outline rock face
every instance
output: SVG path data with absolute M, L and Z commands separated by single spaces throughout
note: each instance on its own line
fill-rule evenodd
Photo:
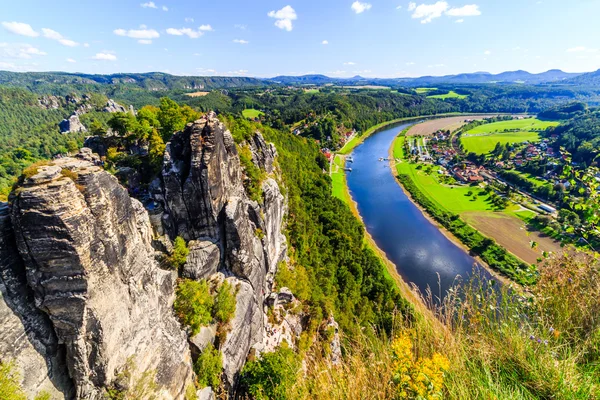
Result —
M 79 116 L 76 112 L 67 119 L 65 119 L 59 123 L 59 126 L 61 133 L 70 133 L 87 132 L 87 130 L 84 126 L 79 119 Z
M 154 259 L 151 244 L 151 228 L 147 212 L 138 201 L 130 198 L 117 179 L 90 162 L 82 159 L 64 158 L 38 169 L 37 174 L 27 179 L 12 197 L 11 214 L 18 250 L 24 262 L 28 286 L 32 289 L 36 307 L 46 314 L 60 344 L 64 344 L 69 374 L 74 382 L 76 399 L 101 399 L 104 389 L 111 386 L 122 371 L 131 373 L 133 382 L 144 372 L 156 373 L 156 381 L 163 390 L 162 398 L 181 398 L 192 377 L 191 359 L 185 335 L 172 313 L 174 273 L 161 270 Z M 81 158 L 90 158 L 88 153 Z
M 114 100 L 110 99 L 107 102 L 107 103 L 103 109 L 104 112 L 112 113 L 123 112 L 123 113 L 127 112 L 127 108 L 117 103 Z
M 73 394 L 73 384 L 67 373 L 65 349 L 59 342 L 48 316 L 35 307 L 33 291 L 28 287 L 24 267 L 17 250 L 7 203 L 0 203 L 0 339 L 0 361 L 13 363 L 21 379 L 20 383 L 30 399 L 41 391 L 46 391 L 54 398 L 71 398 Z
M 164 230 L 173 239 L 178 235 L 189 241 L 190 253 L 183 271 L 184 276 L 195 279 L 207 278 L 218 272 L 228 276 L 227 280 L 236 288 L 236 311 L 226 338 L 220 345 L 223 356 L 224 373 L 226 386 L 230 389 L 235 387 L 237 377 L 251 348 L 262 343 L 265 332 L 264 298 L 271 292 L 272 280 L 278 263 L 286 257 L 287 246 L 282 230 L 283 220 L 287 207 L 276 180 L 269 178 L 263 184 L 263 200 L 261 204 L 250 200 L 243 187 L 243 173 L 235 143 L 231 134 L 212 112 L 204 117 L 174 135 L 171 141 L 167 143 L 162 176 L 163 190 L 154 196 L 156 201 L 161 203 L 164 210 L 162 218 Z M 255 163 L 268 173 L 274 173 L 275 148 L 257 134 L 249 144 Z

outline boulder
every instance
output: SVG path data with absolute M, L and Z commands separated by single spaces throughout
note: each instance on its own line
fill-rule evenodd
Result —
M 70 133 L 87 132 L 87 128 L 83 125 L 79 119 L 79 114 L 74 113 L 67 119 L 65 119 L 59 123 L 59 126 L 61 133 Z
M 221 261 L 221 252 L 218 244 L 212 241 L 207 240 L 203 241 L 199 241 L 193 240 L 188 243 L 189 253 L 186 263 L 183 268 L 182 275 L 187 278 L 199 280 L 207 278 L 217 272 Z
M 107 102 L 107 103 L 103 109 L 103 112 L 112 113 L 123 112 L 123 113 L 127 112 L 127 108 L 117 103 L 114 100 L 110 99 Z

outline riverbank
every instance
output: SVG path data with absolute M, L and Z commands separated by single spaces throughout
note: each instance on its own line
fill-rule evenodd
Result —
M 352 199 L 347 182 L 346 175 L 344 171 L 345 159 L 346 155 L 336 155 L 333 164 L 331 174 L 333 195 L 338 198 L 348 206 L 356 218 L 361 221 L 364 229 L 364 245 L 373 251 L 385 267 L 385 272 L 388 279 L 394 281 L 400 290 L 403 296 L 419 309 L 420 312 L 429 312 L 421 298 L 403 278 L 399 274 L 396 266 L 378 246 L 366 228 L 364 221 L 358 209 L 356 202 Z
M 402 162 L 407 162 L 404 158 L 403 144 L 405 136 L 410 127 L 400 133 L 393 141 L 389 149 L 390 168 L 401 188 L 410 200 L 423 214 L 428 220 L 438 227 L 441 233 L 458 246 L 468 252 L 475 254 L 478 261 L 495 276 L 499 279 L 508 282 L 507 277 L 518 283 L 525 284 L 530 284 L 534 282 L 533 269 L 527 265 L 523 263 L 512 254 L 466 222 L 462 220 L 458 214 L 454 214 L 448 211 L 425 193 L 419 189 L 417 184 L 410 175 L 401 172 L 397 158 Z

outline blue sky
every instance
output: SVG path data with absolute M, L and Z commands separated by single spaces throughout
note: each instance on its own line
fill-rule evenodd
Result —
M 480 71 L 498 72 L 520 69 L 536 72 L 557 68 L 572 72 L 590 71 L 600 68 L 600 25 L 596 22 L 600 11 L 600 0 L 431 0 L 413 2 L 402 0 L 257 0 L 161 0 L 149 1 L 105 0 L 101 1 L 31 0 L 13 1 L 3 0 L 0 22 L 0 70 L 27 71 L 57 71 L 100 73 L 160 71 L 181 75 L 218 75 L 270 77 L 281 74 L 297 75 L 315 73 L 337 76 L 393 77 L 449 74 Z

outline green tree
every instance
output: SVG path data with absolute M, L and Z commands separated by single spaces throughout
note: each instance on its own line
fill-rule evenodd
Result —
M 235 290 L 232 286 L 228 281 L 224 281 L 217 291 L 213 310 L 213 314 L 216 320 L 222 323 L 226 323 L 230 321 L 234 314 L 236 309 L 236 301 Z
M 274 352 L 263 354 L 261 359 L 248 362 L 242 370 L 241 379 L 242 384 L 250 395 L 257 400 L 265 400 L 269 399 L 282 400 L 289 398 L 288 394 L 297 379 L 301 364 L 300 357 L 292 350 L 285 343 Z
M 179 283 L 176 292 L 176 297 L 174 307 L 176 313 L 182 324 L 189 327 L 193 336 L 199 333 L 201 327 L 209 324 L 212 320 L 211 312 L 213 308 L 213 299 L 209 292 L 208 286 L 206 281 L 197 281 L 185 279 Z
M 209 386 L 216 389 L 219 385 L 222 372 L 222 356 L 220 351 L 214 348 L 213 344 L 209 343 L 200 355 L 194 364 L 194 368 L 197 378 L 198 387 L 203 388 Z
M 174 101 L 166 97 L 160 98 L 160 106 L 157 114 L 157 118 L 159 122 L 162 136 L 164 141 L 168 141 L 174 132 L 181 130 L 185 127 L 186 122 L 185 118 L 180 109 L 179 105 Z
M 153 128 L 149 138 L 149 154 L 150 162 L 152 169 L 155 174 L 159 172 L 162 168 L 163 159 L 166 146 L 163 140 L 159 134 L 156 128 Z
M 121 136 L 125 136 L 134 131 L 138 123 L 135 116 L 130 113 L 124 113 L 120 112 L 113 115 L 113 116 L 108 122 L 109 127 L 114 131 Z
M 103 124 L 99 120 L 95 119 L 91 122 L 90 126 L 90 130 L 89 128 L 91 134 L 97 136 L 102 136 L 106 135 L 106 130 Z
M 174 242 L 173 250 L 169 258 L 169 261 L 173 269 L 178 269 L 184 266 L 187 260 L 187 256 L 189 255 L 189 250 L 185 241 L 182 237 L 177 237 Z

